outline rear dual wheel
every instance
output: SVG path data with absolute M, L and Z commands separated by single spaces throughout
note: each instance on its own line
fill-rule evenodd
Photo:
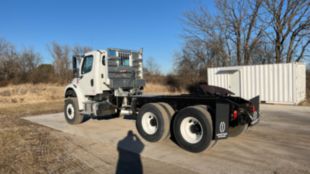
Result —
M 213 145 L 217 142 L 212 140 L 213 136 L 213 132 L 212 119 L 206 107 L 198 105 L 185 108 L 181 110 L 175 115 L 173 119 L 172 130 L 173 135 L 176 142 L 180 147 L 188 151 L 193 152 L 200 152 Z M 137 129 L 139 133 L 142 137 L 148 141 L 152 142 L 156 142 L 164 140 L 169 137 L 170 133 L 170 129 L 171 119 L 174 114 L 174 110 L 166 103 L 150 103 L 145 105 L 141 108 L 137 117 L 136 124 Z
M 208 111 L 204 107 L 198 106 L 191 106 L 183 109 L 178 112 L 174 120 L 173 124 L 173 128 L 175 139 L 178 145 L 182 148 L 188 151 L 193 152 L 200 152 L 206 149 L 211 146 L 215 142 L 212 142 L 213 132 L 212 120 L 211 116 Z
M 137 117 L 136 124 L 137 129 L 139 133 L 142 137 L 148 141 L 152 142 L 156 142 L 164 140 L 169 137 L 170 133 L 169 129 L 170 125 L 170 120 L 171 106 L 169 109 L 166 104 L 158 103 L 148 103 L 150 104 L 145 104 L 140 110 Z

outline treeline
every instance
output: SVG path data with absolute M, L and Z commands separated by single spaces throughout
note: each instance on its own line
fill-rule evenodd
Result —
M 8 84 L 33 83 L 58 83 L 63 84 L 68 82 L 72 77 L 71 59 L 72 55 L 82 54 L 92 49 L 85 47 L 77 45 L 72 47 L 54 42 L 50 43 L 47 48 L 53 60 L 51 64 L 42 64 L 42 56 L 34 50 L 30 48 L 27 48 L 21 51 L 17 51 L 13 44 L 8 41 L 4 39 L 0 38 L 0 86 L 4 86 Z
M 182 83 L 182 77 L 178 75 L 174 72 L 168 74 L 164 74 L 160 71 L 160 67 L 154 58 L 150 57 L 144 62 L 144 78 L 148 84 L 149 83 L 161 84 L 167 87 L 170 92 L 176 92 L 180 91 L 184 89 L 189 85 L 188 80 L 186 83 Z
M 184 44 L 179 51 L 175 54 L 174 68 L 169 75 L 163 75 L 160 70 L 154 59 L 149 59 L 144 63 L 145 67 L 145 78 L 148 82 L 159 83 L 170 86 L 172 90 L 178 90 L 198 81 L 203 81 L 207 80 L 207 67 L 277 63 L 302 62 L 309 62 L 310 52 L 310 0 L 213 0 L 216 8 L 211 11 L 207 7 L 202 5 L 192 11 L 185 13 L 184 18 L 184 32 L 183 34 Z M 13 45 L 4 39 L 0 39 L 0 84 L 32 82 L 32 83 L 47 82 L 67 83 L 71 78 L 71 56 L 74 54 L 82 54 L 91 48 L 80 46 L 72 46 L 62 45 L 55 42 L 49 44 L 48 49 L 53 59 L 52 64 L 41 64 L 42 60 L 42 56 L 32 49 L 27 49 L 17 52 Z
M 175 89 L 185 88 L 189 85 L 198 81 L 207 81 L 207 68 L 221 66 L 244 65 L 301 62 L 308 63 L 310 55 L 310 0 L 214 0 L 215 8 L 211 11 L 206 6 L 202 5 L 192 11 L 186 12 L 183 19 L 184 23 L 184 32 L 183 34 L 184 46 L 175 54 L 174 69 L 170 74 L 164 76 L 153 69 L 148 75 L 150 81 L 158 81 Z M 153 65 L 148 67 L 157 67 Z
M 171 89 L 178 90 L 196 82 L 207 80 L 207 68 L 221 66 L 246 65 L 279 63 L 302 62 L 309 63 L 310 51 L 310 0 L 214 0 L 215 8 L 211 11 L 206 6 L 202 5 L 195 9 L 184 14 L 183 18 L 184 24 L 184 31 L 183 36 L 184 44 L 182 48 L 175 54 L 174 69 L 170 74 L 164 76 L 152 68 L 157 66 L 145 66 L 152 69 L 147 75 L 147 80 L 160 82 L 165 85 L 168 85 Z M 307 88 L 310 89 L 308 80 Z M 307 77 L 309 77 L 309 71 L 307 71 Z
M 216 8 L 211 11 L 207 7 L 202 5 L 192 11 L 187 12 L 184 16 L 184 46 L 176 55 L 175 68 L 176 66 L 176 75 L 186 79 L 181 83 L 186 83 L 186 80 L 196 81 L 202 79 L 207 79 L 207 67 L 241 65 L 275 63 L 304 62 L 310 58 L 309 48 L 310 42 L 310 0 L 213 0 Z

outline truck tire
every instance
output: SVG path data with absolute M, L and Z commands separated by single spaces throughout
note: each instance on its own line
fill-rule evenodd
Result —
M 236 137 L 244 133 L 248 128 L 248 124 L 243 124 L 245 125 L 239 125 L 235 127 L 229 127 L 228 132 L 229 137 Z
M 168 113 L 170 118 L 171 118 L 174 116 L 175 112 L 175 111 L 168 103 L 162 102 L 157 103 L 162 106 L 167 112 Z
M 79 124 L 83 122 L 84 121 L 84 117 L 79 111 L 78 107 L 78 103 L 77 98 L 69 97 L 70 98 L 66 98 L 65 101 L 64 112 L 66 121 L 70 124 Z
M 179 111 L 175 117 L 173 124 L 173 128 L 175 139 L 178 145 L 182 148 L 188 151 L 197 153 L 202 151 L 206 149 L 211 145 L 213 134 L 213 128 L 212 119 L 210 114 L 207 110 L 200 106 L 191 106 L 183 109 Z
M 172 124 L 175 113 L 175 111 L 168 103 L 162 102 L 157 103 L 162 106 L 167 112 L 169 117 L 170 123 L 169 131 L 167 137 L 164 139 L 167 139 L 171 137 L 172 137 L 174 141 L 173 129 L 172 131 L 173 126 Z
M 210 144 L 205 150 L 210 150 L 211 149 L 217 144 L 218 140 L 217 139 L 213 139 Z M 206 105 L 195 105 L 198 107 L 204 108 L 203 109 L 208 111 L 208 106 Z
M 161 141 L 167 138 L 169 134 L 170 118 L 168 113 L 160 104 L 156 103 L 148 103 L 150 104 L 145 104 L 140 110 L 137 116 L 136 123 L 136 127 L 140 135 L 146 140 L 152 142 L 156 142 Z

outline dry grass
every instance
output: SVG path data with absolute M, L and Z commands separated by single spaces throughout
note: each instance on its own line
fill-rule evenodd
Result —
M 58 132 L 46 127 L 40 126 L 21 119 L 21 117 L 38 114 L 47 113 L 59 112 L 63 110 L 63 102 L 45 102 L 41 103 L 19 104 L 11 105 L 7 107 L 2 107 L 0 110 L 0 116 L 1 120 L 0 125 L 0 173 L 88 173 L 93 171 L 77 159 L 73 158 L 71 154 L 64 148 L 64 144 L 71 140 L 69 140 L 63 136 L 59 136 Z
M 0 104 L 5 106 L 9 105 L 20 104 L 24 104 L 39 103 L 53 101 L 62 101 L 63 99 L 63 95 L 64 87 L 56 84 L 35 84 L 37 85 L 29 84 L 23 84 L 21 85 L 11 85 L 6 87 L 0 88 Z
M 167 87 L 160 84 L 148 83 L 147 83 L 144 89 L 144 92 L 149 93 L 165 93 L 169 92 L 168 88 Z
M 144 92 L 147 93 L 156 93 L 161 94 L 159 93 L 166 94 L 176 94 L 185 93 L 185 91 L 183 90 L 175 92 L 173 92 L 169 91 L 169 88 L 168 87 L 161 84 L 149 83 L 147 83 L 144 89 Z
M 64 86 L 63 86 L 56 84 L 35 84 L 37 85 L 29 84 L 22 84 L 20 85 L 8 85 L 10 86 L 0 88 L 0 108 L 22 104 L 31 104 L 49 102 L 56 102 L 63 101 L 64 90 Z M 149 93 L 163 93 L 165 94 L 170 93 L 167 87 L 163 85 L 151 83 L 147 83 L 145 87 L 144 92 Z
M 21 119 L 21 117 L 38 114 L 59 112 L 63 111 L 63 86 L 52 84 L 40 84 L 36 85 L 28 84 L 22 85 L 11 85 L 0 89 L 0 169 L 0 173 L 79 173 L 88 173 L 93 171 L 90 169 L 77 159 L 73 158 L 71 154 L 64 148 L 64 144 L 71 140 L 69 140 L 63 136 L 58 136 L 58 132 L 49 128 L 37 125 Z

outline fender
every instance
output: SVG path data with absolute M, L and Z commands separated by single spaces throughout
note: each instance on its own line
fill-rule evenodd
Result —
M 68 89 L 69 90 L 73 90 L 77 96 L 76 96 L 78 100 L 78 104 L 79 110 L 84 110 L 84 106 L 83 102 L 84 104 L 87 100 L 87 98 L 83 94 L 82 92 L 77 85 L 73 84 L 70 84 L 65 87 L 64 95 L 64 97 Z

